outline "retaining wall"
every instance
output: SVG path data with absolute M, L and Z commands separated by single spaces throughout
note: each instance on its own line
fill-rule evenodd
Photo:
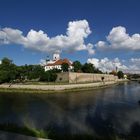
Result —
M 75 83 L 79 83 L 94 82 L 101 82 L 103 79 L 104 83 L 106 81 L 116 81 L 118 79 L 117 76 L 106 74 L 99 74 L 83 73 L 67 72 L 63 73 L 65 72 L 61 73 L 58 74 L 56 82 L 62 82 Z

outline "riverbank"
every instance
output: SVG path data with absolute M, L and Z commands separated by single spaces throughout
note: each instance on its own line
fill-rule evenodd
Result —
M 14 92 L 31 93 L 51 93 L 55 91 L 55 92 L 72 91 L 93 89 L 97 88 L 101 88 L 109 86 L 114 84 L 118 84 L 118 83 L 127 81 L 129 80 L 120 79 L 116 81 L 101 82 L 91 83 L 74 84 L 70 84 L 54 85 L 34 85 L 18 84 L 13 84 L 9 86 L 9 84 L 4 84 L 0 85 L 0 92 Z

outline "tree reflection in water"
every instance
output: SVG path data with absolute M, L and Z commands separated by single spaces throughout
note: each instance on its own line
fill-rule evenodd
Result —
M 81 91 L 73 93 L 53 94 L 20 94 L 16 93 L 10 94 L 0 93 L 0 123 L 13 123 L 19 126 L 30 126 L 31 128 L 42 129 L 48 132 L 49 137 L 55 139 L 99 139 L 114 139 L 119 138 L 134 139 L 138 139 L 140 134 L 140 111 L 138 101 L 140 98 L 140 88 L 138 83 L 132 83 L 130 82 L 106 88 L 87 91 Z

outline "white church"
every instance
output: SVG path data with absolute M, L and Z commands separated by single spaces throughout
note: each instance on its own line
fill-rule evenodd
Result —
M 60 54 L 53 54 L 53 60 L 46 60 L 46 64 L 44 65 L 45 71 L 51 70 L 54 69 L 60 69 L 61 71 L 61 66 L 63 63 L 67 63 L 69 66 L 69 70 L 70 72 L 73 68 L 72 63 L 73 62 L 67 59 L 68 58 L 62 59 L 60 58 Z

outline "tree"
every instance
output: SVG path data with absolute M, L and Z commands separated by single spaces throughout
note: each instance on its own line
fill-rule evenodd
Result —
M 74 72 L 81 72 L 82 65 L 79 61 L 75 61 L 73 62 Z
M 64 72 L 68 72 L 69 70 L 69 65 L 67 63 L 63 63 L 61 66 L 62 71 Z
M 2 63 L 0 63 L 4 66 L 2 67 L 7 67 L 12 64 L 12 60 L 11 60 L 6 57 L 2 59 Z
M 56 72 L 57 73 L 61 71 L 62 70 L 55 69 L 45 72 L 43 67 L 39 65 L 27 65 L 27 64 L 23 66 L 17 66 L 12 62 L 13 61 L 7 58 L 3 58 L 2 61 L 2 63 L 0 65 L 0 83 L 11 82 L 14 80 L 21 81 L 26 79 L 29 80 L 36 80 L 52 82 L 56 80 L 57 76 Z
M 57 75 L 54 71 L 50 70 L 48 71 L 47 71 L 41 74 L 40 81 L 53 82 L 55 82 L 57 77 Z
M 0 84 L 5 82 L 9 82 L 9 77 L 6 71 L 1 71 L 0 69 Z
M 95 68 L 94 71 L 94 73 L 97 73 L 102 74 L 103 72 L 97 68 Z
M 113 70 L 113 71 L 108 74 L 111 74 L 115 76 L 117 75 L 117 72 Z
M 55 72 L 51 71 L 49 71 L 50 79 L 49 78 L 50 82 L 55 82 L 57 78 L 57 74 Z
M 7 58 L 3 58 L 2 61 L 1 65 L 0 66 L 0 83 L 9 82 L 16 79 L 17 72 L 17 68 L 15 64 L 13 64 L 12 60 L 11 60 Z
M 33 79 L 39 79 L 42 73 L 44 73 L 44 68 L 42 66 L 38 65 L 26 65 L 24 66 L 18 66 L 17 69 L 18 73 L 18 77 L 17 75 L 18 79 L 19 79 L 19 78 L 32 80 Z
M 118 71 L 117 75 L 119 79 L 124 78 L 124 73 L 122 71 Z
M 31 71 L 30 69 L 28 77 L 31 81 L 31 79 L 36 79 L 40 78 L 41 74 L 44 73 L 44 70 L 42 66 L 38 65 L 31 65 Z
M 47 70 L 46 72 L 42 73 L 39 80 L 45 82 L 43 81 L 49 82 L 50 81 L 49 76 L 50 78 L 49 73 Z
M 85 63 L 82 67 L 82 71 L 85 73 L 94 73 L 95 69 L 94 65 L 90 63 Z

